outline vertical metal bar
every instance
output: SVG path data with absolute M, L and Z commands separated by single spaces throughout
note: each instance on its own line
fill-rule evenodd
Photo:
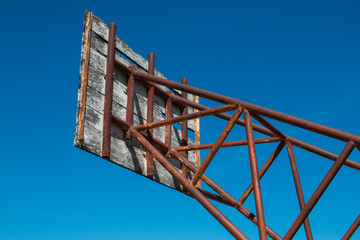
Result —
M 300 207 L 300 211 L 302 211 L 303 210 L 305 206 L 305 202 L 302 189 L 299 175 L 297 166 L 293 149 L 292 145 L 290 141 L 286 141 L 286 144 L 290 162 L 292 172 L 294 180 L 296 190 L 299 203 Z M 304 226 L 307 239 L 311 239 L 312 240 L 313 238 L 309 221 L 309 218 L 307 217 L 304 222 Z
M 195 120 L 194 118 L 194 129 L 195 141 L 195 145 L 200 145 L 200 118 L 196 118 Z M 199 168 L 201 163 L 200 154 L 200 150 L 195 150 L 195 165 L 198 169 Z M 194 95 L 194 102 L 199 103 L 199 97 L 196 95 Z M 196 185 L 197 188 L 201 188 L 201 181 L 200 179 Z M 198 112 L 199 110 L 194 108 L 194 112 Z
M 172 102 L 171 98 L 168 98 L 166 102 L 165 115 L 165 119 L 169 119 L 172 118 Z M 169 146 L 171 146 L 171 131 L 172 125 L 170 124 L 165 126 L 165 144 Z M 170 94 L 171 94 L 171 91 L 166 91 Z
M 285 145 L 285 143 L 281 141 L 275 150 L 266 162 L 261 169 L 259 173 L 259 179 L 261 179 L 272 164 L 280 153 Z M 243 204 L 253 190 L 253 183 L 251 183 L 239 200 L 239 204 Z
M 154 102 L 154 86 L 150 86 L 148 90 L 147 99 L 147 123 L 149 123 L 153 122 Z M 147 151 L 146 153 L 147 165 L 147 176 L 150 177 L 154 176 L 154 162 L 153 157 L 151 153 Z M 149 53 L 148 66 L 148 72 L 150 75 L 154 75 L 155 69 L 155 54 L 153 53 Z M 150 129 L 148 131 L 152 137 L 153 131 L 154 130 Z
M 128 80 L 127 87 L 127 105 L 126 118 L 126 122 L 127 122 L 131 125 L 133 125 L 134 104 L 135 86 L 134 78 L 132 74 L 131 74 Z M 135 67 L 131 65 L 132 69 L 135 69 Z
M 298 216 L 286 234 L 283 239 L 288 240 L 292 239 L 304 221 L 318 201 L 329 185 L 339 170 L 354 148 L 354 144 L 351 140 L 346 146 L 326 175 L 307 203 L 304 208 Z
M 88 72 L 90 45 L 91 32 L 92 20 L 92 12 L 89 12 L 87 18 L 87 26 L 85 34 L 85 44 L 84 42 L 85 48 L 84 59 L 82 75 L 81 88 L 81 95 L 79 121 L 79 126 L 78 139 L 81 143 L 82 142 L 84 138 L 84 131 L 85 109 L 86 102 L 87 82 Z
M 107 68 L 105 80 L 106 80 L 105 87 L 104 113 L 103 124 L 103 128 L 102 151 L 102 158 L 110 158 L 111 125 L 112 107 L 113 83 L 113 73 L 115 57 L 115 47 L 116 27 L 116 23 L 110 23 L 109 28 L 108 46 L 107 57 Z
M 187 146 L 188 144 L 188 121 L 184 121 L 181 123 L 182 127 L 182 132 L 181 130 L 182 140 L 181 145 L 183 146 Z M 182 165 L 182 171 L 183 175 L 187 180 L 188 176 L 188 168 L 184 165 Z M 182 111 L 182 115 L 187 115 L 188 111 L 188 107 L 186 106 L 185 105 Z M 187 92 L 183 91 L 182 90 L 181 94 L 184 99 L 187 99 Z M 181 81 L 182 84 L 187 84 L 187 78 L 182 78 Z M 187 152 L 186 152 L 183 153 L 187 158 L 188 154 Z
M 359 226 L 360 224 L 360 215 L 359 215 L 351 226 L 342 238 L 342 240 L 349 240 Z
M 248 141 L 248 147 L 250 162 L 252 179 L 253 181 L 255 201 L 256 211 L 259 223 L 258 227 L 260 240 L 267 239 L 266 230 L 265 220 L 261 193 L 260 182 L 258 168 L 254 141 L 253 130 L 252 126 L 251 119 L 249 112 L 245 109 L 244 112 L 244 116 L 246 131 L 246 133 Z
M 200 180 L 201 176 L 205 171 L 208 166 L 217 152 L 221 147 L 221 146 L 230 132 L 243 111 L 241 107 L 239 106 L 233 116 L 229 121 L 228 123 L 213 146 L 201 165 L 198 170 L 195 174 L 191 181 L 191 182 L 194 186 Z
M 240 230 L 209 201 L 204 195 L 183 176 L 163 155 L 138 132 L 132 128 L 128 129 L 136 140 L 137 139 L 148 151 L 152 153 L 162 166 L 173 176 L 190 194 L 193 197 L 206 209 L 237 239 L 248 239 Z

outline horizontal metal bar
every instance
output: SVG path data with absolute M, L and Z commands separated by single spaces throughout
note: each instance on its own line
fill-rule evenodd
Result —
M 349 133 L 336 129 L 319 124 L 306 120 L 286 114 L 276 111 L 243 101 L 208 91 L 190 86 L 176 82 L 166 79 L 150 75 L 146 73 L 139 72 L 135 70 L 133 73 L 135 77 L 142 80 L 149 81 L 183 91 L 208 99 L 222 103 L 227 104 L 237 104 L 252 111 L 254 111 L 259 114 L 279 121 L 311 131 L 343 141 L 347 141 L 351 140 L 357 143 L 360 143 L 360 136 Z
M 172 94 L 167 97 L 170 97 L 175 103 L 182 104 L 201 110 L 211 109 L 210 107 L 200 104 L 196 102 L 185 99 L 180 97 L 173 94 Z M 252 125 L 254 130 L 269 136 L 276 136 L 276 135 L 266 128 L 260 125 L 256 124 L 253 123 Z M 225 120 L 230 120 L 232 116 L 231 114 L 223 113 L 217 113 L 216 116 Z M 245 123 L 243 119 L 238 119 L 236 122 L 236 124 L 241 126 L 245 126 Z
M 214 145 L 216 143 L 213 143 L 209 144 L 202 144 L 198 145 L 184 146 L 174 147 L 175 150 L 180 151 L 187 151 L 196 150 L 211 149 Z M 246 140 L 236 140 L 238 141 L 234 141 L 224 142 L 221 146 L 221 148 L 226 147 L 232 147 L 239 146 L 243 146 L 248 144 L 248 141 Z M 276 137 L 270 137 L 266 138 L 261 138 L 255 139 L 254 143 L 257 144 L 269 143 L 276 142 L 280 141 L 280 138 Z
M 170 146 L 162 142 L 155 138 L 153 138 L 151 134 L 147 132 L 141 132 L 142 135 L 149 141 L 157 147 L 164 151 L 167 151 Z M 113 115 L 112 116 L 113 123 L 120 127 L 126 131 L 131 127 L 131 125 L 125 121 L 120 118 Z
M 299 140 L 292 137 L 287 136 L 287 140 L 289 140 L 293 145 L 308 151 L 316 154 L 334 161 L 340 156 L 336 154 L 323 149 L 307 143 Z M 358 170 L 360 170 L 360 163 L 357 162 L 349 159 L 347 159 L 344 164 L 344 165 L 352 168 Z
M 217 113 L 219 113 L 233 110 L 237 108 L 237 106 L 233 104 L 229 104 L 231 105 L 227 105 L 215 108 L 202 111 L 196 112 L 189 114 L 183 115 L 169 119 L 153 122 L 146 124 L 137 126 L 134 128 L 138 131 L 142 131 L 171 124 L 178 123 L 184 121 L 193 119 L 207 116 L 214 115 Z

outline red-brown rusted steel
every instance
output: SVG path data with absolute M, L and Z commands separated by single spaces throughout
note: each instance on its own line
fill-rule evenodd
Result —
M 349 240 L 351 237 L 355 232 L 359 226 L 360 224 L 360 215 L 359 215 L 348 230 L 342 238 L 341 240 Z
M 147 122 L 148 124 L 153 122 L 154 104 L 154 93 L 155 89 L 154 86 L 150 86 L 148 90 L 147 99 Z M 154 174 L 154 162 L 153 157 L 151 153 L 147 151 L 146 153 L 147 167 L 147 176 L 151 178 Z M 153 53 L 149 53 L 148 66 L 148 74 L 150 75 L 154 75 L 155 69 L 155 54 Z M 148 130 L 150 134 L 151 135 L 152 135 L 154 130 L 150 129 Z
M 107 67 L 105 81 L 105 95 L 104 106 L 103 127 L 102 150 L 101 157 L 106 158 L 110 158 L 111 134 L 111 124 L 112 106 L 113 84 L 113 75 L 115 55 L 115 47 L 116 27 L 116 23 L 110 23 L 109 28 L 108 44 L 107 59 Z
M 220 112 L 224 112 L 233 110 L 237 108 L 237 106 L 235 105 L 229 104 L 231 105 L 227 105 L 210 109 L 193 113 L 176 117 L 174 117 L 170 119 L 162 120 L 142 125 L 136 126 L 136 131 L 141 131 L 163 126 L 167 125 L 181 122 L 187 120 L 189 120 L 202 117 L 210 116 Z
M 187 146 L 188 144 L 188 120 L 187 122 L 186 120 L 181 123 L 182 128 L 181 135 L 181 146 Z M 188 169 L 183 163 L 182 167 L 182 171 L 183 175 L 187 180 L 188 176 Z M 188 107 L 186 106 L 184 106 L 182 110 L 182 115 L 184 116 L 188 114 Z M 182 90 L 181 95 L 184 99 L 187 99 L 187 94 L 185 91 L 183 91 Z M 187 85 L 187 78 L 182 78 L 181 81 L 181 83 Z M 187 152 L 184 152 L 184 154 L 187 158 Z
M 133 128 L 128 129 L 133 136 L 133 137 L 139 141 L 145 148 L 151 152 L 163 167 L 188 191 L 191 196 L 198 200 L 200 204 L 212 214 L 236 239 L 248 239 L 240 230 L 209 201 L 202 193 L 185 178 L 183 176 L 159 151 L 138 132 Z
M 209 144 L 202 144 L 196 145 L 184 146 L 174 147 L 175 150 L 180 151 L 187 151 L 196 150 L 211 149 L 215 144 L 216 143 L 213 143 Z M 244 146 L 248 144 L 248 141 L 246 140 L 236 140 L 238 141 L 234 141 L 224 142 L 221 146 L 221 148 L 227 147 Z M 270 137 L 266 138 L 262 138 L 254 139 L 254 143 L 256 144 L 260 144 L 276 142 L 280 141 L 280 138 L 276 137 Z
M 318 201 L 329 185 L 339 170 L 354 148 L 354 144 L 351 140 L 346 146 L 326 175 L 307 203 L 304 208 L 294 222 L 286 234 L 283 239 L 288 240 L 292 239 L 300 227 L 311 211 Z
M 284 139 L 287 137 L 280 131 L 267 121 L 267 120 L 255 113 L 251 112 L 251 115 L 259 122 L 264 126 L 267 128 L 276 135 L 281 138 Z
M 171 142 L 167 141 L 163 143 L 155 139 L 152 139 L 152 135 L 144 132 L 139 133 L 138 131 L 147 129 L 151 130 L 154 126 L 145 124 L 131 129 L 148 142 L 152 147 L 157 146 L 159 149 L 172 151 L 179 154 L 182 159 L 177 158 L 185 166 L 195 173 L 191 183 L 197 182 L 193 180 L 204 179 L 214 187 L 219 195 L 214 194 L 201 190 L 204 195 L 209 198 L 236 208 L 249 219 L 259 226 L 260 239 L 266 239 L 265 230 L 273 239 L 282 239 L 277 234 L 269 230 L 261 216 L 263 213 L 260 186 L 260 180 L 282 149 L 286 141 L 299 201 L 301 212 L 286 234 L 284 239 L 290 239 L 295 235 L 303 222 L 308 239 L 312 239 L 310 227 L 308 223 L 307 217 L 342 165 L 346 165 L 355 169 L 360 170 L 360 163 L 351 160 L 347 158 L 355 146 L 359 149 L 360 141 L 360 136 L 348 133 L 295 117 L 245 102 L 200 89 L 189 86 L 183 82 L 179 83 L 153 76 L 149 70 L 149 74 L 143 73 L 130 68 L 115 60 L 115 67 L 120 67 L 125 73 L 143 81 L 147 85 L 161 96 L 170 99 L 172 104 L 184 109 L 182 122 L 191 119 L 185 110 L 188 106 L 196 108 L 201 111 L 211 110 L 210 108 L 195 102 L 187 100 L 185 96 L 180 97 L 165 91 L 155 85 L 155 83 L 196 95 L 225 104 L 233 104 L 239 106 L 239 108 L 247 109 L 245 115 L 245 120 L 239 119 L 235 120 L 234 124 L 245 126 L 247 134 L 248 140 L 244 140 L 218 144 L 205 144 L 194 146 L 183 146 L 176 148 L 171 148 Z M 189 167 L 189 162 L 184 155 L 188 150 L 212 148 L 210 152 L 216 148 L 231 146 L 243 145 L 248 144 L 251 165 L 252 169 L 253 184 L 249 187 L 238 202 L 209 179 L 203 173 L 206 168 L 201 170 L 202 166 L 195 168 Z M 296 146 L 319 155 L 336 161 L 306 205 L 303 196 L 292 147 L 292 145 Z M 285 135 L 266 120 L 264 117 L 273 119 L 343 141 L 348 142 L 348 144 L 339 156 L 330 152 L 299 140 Z M 282 141 L 272 155 L 258 173 L 257 166 L 255 148 L 255 143 L 267 142 L 271 139 L 278 141 Z M 253 189 L 252 185 L 254 186 L 256 208 L 258 213 L 258 218 L 245 208 L 242 204 Z M 253 135 L 253 130 L 271 136 L 262 140 L 254 140 Z M 232 121 L 234 117 L 223 112 L 217 112 L 212 114 L 221 118 Z M 155 123 L 155 127 L 162 126 L 171 127 L 172 122 L 167 117 L 163 122 L 159 121 Z M 115 123 L 119 124 L 126 130 L 132 126 L 120 119 L 113 117 Z M 263 126 L 252 124 L 249 111 L 256 121 L 257 119 Z M 208 165 L 214 156 L 210 158 L 209 156 Z M 185 153 L 178 153 L 176 149 Z M 187 137 L 182 136 L 182 139 L 187 139 Z
M 88 13 L 87 22 L 86 33 L 84 41 L 85 48 L 84 51 L 84 60 L 82 73 L 81 86 L 81 97 L 79 111 L 79 121 L 78 134 L 78 138 L 79 142 L 83 142 L 84 138 L 84 126 L 85 116 L 86 96 L 87 90 L 88 74 L 89 62 L 90 48 L 92 21 L 92 12 Z
M 135 87 L 135 82 L 132 74 L 131 74 L 128 79 L 127 88 L 127 101 L 126 118 L 126 122 L 127 122 L 131 125 L 133 125 L 134 109 L 134 105 Z M 125 139 L 130 140 L 131 138 L 131 134 L 127 133 L 125 135 Z M 135 66 L 131 66 L 131 69 L 135 69 Z
M 307 143 L 299 140 L 292 137 L 287 136 L 287 140 L 291 141 L 293 145 L 318 155 L 329 159 L 334 161 L 340 156 L 336 154 L 320 148 Z M 349 159 L 347 159 L 344 164 L 344 165 L 352 168 L 358 170 L 360 170 L 360 163 Z
M 168 95 L 165 91 L 160 88 L 156 86 L 155 85 L 155 89 L 157 93 L 165 98 L 170 97 L 173 101 L 173 103 L 181 105 L 182 107 L 186 105 L 186 106 L 193 107 L 199 110 L 203 110 L 210 109 L 210 107 L 191 101 L 175 95 L 174 94 L 170 95 Z M 255 124 L 253 124 L 253 129 L 261 133 L 271 136 L 275 136 L 273 133 L 266 128 L 262 126 Z M 116 60 L 115 61 L 115 66 L 123 71 L 128 75 L 132 74 L 132 70 L 130 70 L 127 66 L 120 62 Z M 224 113 L 215 114 L 215 116 L 217 116 L 221 118 L 226 120 L 230 120 L 232 116 L 232 115 Z M 236 124 L 243 126 L 245 126 L 244 120 L 240 119 L 239 118 Z M 152 85 L 154 84 L 150 81 L 144 81 L 142 82 L 148 85 Z
M 360 144 L 360 136 L 359 136 L 329 127 L 296 117 L 276 111 L 253 104 L 229 97 L 183 84 L 166 79 L 150 75 L 146 73 L 139 72 L 135 70 L 133 73 L 136 78 L 146 81 L 150 81 L 165 86 L 183 91 L 211 100 L 226 104 L 237 104 L 249 110 L 270 118 L 295 126 L 308 130 L 346 142 L 350 140 L 356 143 Z
M 259 173 L 259 179 L 261 179 L 272 164 L 280 153 L 285 145 L 285 144 L 283 141 L 279 143 L 279 144 L 275 150 L 269 158 L 265 163 L 261 169 Z M 239 203 L 243 204 L 253 190 L 253 183 L 251 183 L 240 198 L 239 201 Z
M 198 169 L 189 161 L 181 154 L 175 150 L 174 150 L 164 143 L 158 140 L 153 138 L 149 138 L 148 134 L 141 132 L 144 138 L 146 139 L 160 149 L 164 151 L 170 149 L 170 151 L 173 155 L 175 157 L 189 168 L 194 174 Z M 213 181 L 204 174 L 202 176 L 202 180 L 206 183 L 219 194 L 224 198 L 229 199 L 232 203 L 236 204 L 237 202 L 235 199 L 219 186 Z M 238 203 L 237 210 L 257 226 L 258 221 L 256 216 L 241 204 Z M 126 131 L 131 127 L 127 122 L 115 116 L 112 116 L 115 124 L 116 124 L 120 127 Z M 277 240 L 281 240 L 281 237 L 274 231 L 270 227 L 266 226 L 266 230 L 269 236 L 273 239 Z M 177 158 L 180 157 L 181 159 Z
M 133 76 L 134 75 L 130 75 L 127 85 L 127 102 L 126 117 L 126 121 L 131 125 L 133 125 L 134 105 L 135 85 L 135 84 Z M 131 67 L 135 68 L 134 66 Z
M 237 120 L 240 116 L 243 110 L 241 107 L 238 107 L 234 114 L 232 118 L 228 123 L 213 146 L 195 174 L 190 182 L 194 185 L 196 185 L 199 180 L 200 180 L 201 176 L 205 171 L 214 157 L 217 152 L 221 147 L 221 146 L 232 129 L 235 124 Z
M 172 98 L 173 102 L 180 104 L 185 104 L 191 107 L 195 108 L 199 110 L 204 110 L 211 109 L 210 107 L 191 101 L 175 95 L 174 94 L 170 96 Z M 265 134 L 269 136 L 276 136 L 276 135 L 266 128 L 262 126 L 257 124 L 253 124 L 253 129 L 261 133 Z M 230 120 L 232 117 L 232 115 L 225 113 L 219 113 L 214 115 L 225 120 Z M 245 126 L 245 123 L 243 119 L 237 119 L 239 120 L 235 123 L 241 126 Z
M 324 157 L 334 161 L 337 159 L 338 155 L 304 142 L 289 136 L 286 136 L 287 139 L 291 141 L 294 145 L 303 149 Z M 173 101 L 173 103 L 185 104 L 191 107 L 198 108 L 196 109 L 202 110 L 211 109 L 211 108 L 195 102 L 181 98 L 173 94 L 170 96 L 166 95 L 166 97 L 170 97 Z M 272 132 L 264 127 L 254 123 L 252 123 L 253 129 L 254 130 L 269 136 L 277 136 Z M 352 168 L 360 171 L 360 163 L 354 161 L 349 159 L 347 159 L 344 164 L 344 165 Z M 226 120 L 231 120 L 232 115 L 225 113 L 218 113 L 214 115 Z M 243 119 L 238 119 L 237 124 L 245 127 L 245 123 Z M 164 92 L 162 89 L 158 88 L 160 93 Z M 154 89 L 157 89 L 156 85 Z
M 338 155 L 310 144 L 304 142 L 295 138 L 288 136 L 285 137 L 292 142 L 296 146 L 308 151 L 312 152 L 316 154 L 335 161 L 337 159 Z M 210 108 L 201 104 L 190 101 L 174 95 L 172 95 L 171 97 L 174 103 L 175 102 L 186 104 L 191 107 L 198 108 L 196 109 L 203 110 L 210 109 Z M 276 136 L 275 134 L 266 128 L 257 124 L 252 123 L 253 129 L 259 132 L 269 136 Z M 344 164 L 344 165 L 352 168 L 360 171 L 360 163 L 354 161 L 349 159 L 347 159 Z M 231 120 L 232 115 L 225 113 L 219 113 L 214 115 L 226 120 Z M 238 119 L 237 124 L 245 127 L 245 123 L 243 119 Z
M 234 198 L 218 185 L 205 174 L 204 173 L 201 177 L 201 178 L 204 182 L 216 192 L 229 203 L 229 200 L 234 206 L 236 205 L 237 210 L 252 222 L 256 225 L 258 226 L 258 221 L 257 217 L 241 204 L 237 202 Z M 198 168 L 181 154 L 173 148 L 168 149 L 173 156 L 184 164 L 194 173 L 198 171 Z M 273 239 L 278 240 L 282 239 L 277 233 L 270 228 L 271 227 L 266 226 L 266 231 L 269 236 Z
M 251 123 L 251 118 L 249 113 L 247 109 L 244 110 L 244 115 L 246 131 L 247 138 L 249 143 L 248 146 L 249 156 L 250 160 L 251 172 L 253 182 L 254 190 L 255 202 L 256 210 L 259 221 L 259 234 L 260 240 L 267 239 L 265 225 L 265 220 L 262 199 L 259 175 L 257 162 L 256 155 L 254 140 L 253 131 Z
M 305 206 L 305 202 L 302 189 L 299 175 L 297 166 L 293 149 L 292 144 L 288 141 L 286 141 L 286 145 L 289 157 L 292 172 L 294 180 L 296 190 L 299 203 L 300 207 L 300 211 L 302 211 L 303 210 Z M 304 226 L 307 239 L 313 239 L 312 233 L 309 221 L 309 218 L 307 217 L 304 222 Z
M 360 145 L 359 144 L 355 144 L 356 148 L 360 151 Z
M 141 132 L 142 135 L 150 142 L 156 147 L 162 150 L 163 151 L 167 151 L 170 146 L 171 145 L 167 145 L 163 142 L 155 138 L 153 138 L 148 134 L 145 132 Z M 130 124 L 120 118 L 113 115 L 112 118 L 114 124 L 123 129 L 125 130 L 123 131 L 128 131 L 131 126 Z M 130 131 L 129 134 L 131 135 Z
M 238 202 L 230 200 L 230 199 L 225 198 L 221 196 L 210 192 L 199 188 L 196 188 L 203 194 L 208 198 L 223 204 L 236 208 L 238 208 L 239 204 Z
M 172 103 L 171 98 L 168 98 L 166 102 L 165 113 L 165 119 L 168 120 L 172 118 Z M 165 144 L 171 146 L 171 130 L 172 126 L 170 125 L 166 125 L 165 128 Z M 169 92 L 170 95 L 171 93 L 171 91 L 167 91 Z

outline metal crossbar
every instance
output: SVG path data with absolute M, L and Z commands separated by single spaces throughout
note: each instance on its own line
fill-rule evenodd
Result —
M 134 138 L 146 149 L 147 169 L 147 176 L 154 176 L 154 157 L 182 186 L 184 191 L 194 198 L 206 209 L 237 239 L 248 239 L 222 212 L 213 205 L 209 199 L 235 208 L 258 227 L 260 240 L 270 238 L 278 240 L 283 239 L 288 240 L 293 238 L 303 223 L 307 239 L 313 239 L 310 223 L 308 216 L 340 169 L 344 165 L 360 171 L 360 163 L 347 158 L 355 147 L 360 151 L 360 136 L 342 131 L 295 117 L 232 98 L 187 85 L 187 79 L 182 79 L 182 83 L 154 76 L 155 66 L 155 55 L 150 52 L 148 73 L 138 72 L 134 66 L 128 67 L 115 60 L 115 38 L 116 24 L 111 23 L 109 29 L 104 114 L 102 157 L 109 158 L 111 153 L 110 144 L 110 132 L 112 123 L 121 127 L 126 133 L 126 139 Z M 286 145 L 300 209 L 300 213 L 283 238 L 266 224 L 261 191 L 260 180 L 274 162 Z M 204 173 L 220 148 L 247 145 L 251 169 L 252 181 L 238 201 L 234 198 Z M 309 200 L 305 202 L 294 153 L 293 146 L 301 148 L 334 161 L 332 166 Z M 348 143 L 339 156 L 328 151 L 286 135 L 270 123 L 265 117 L 327 136 Z M 215 116 L 227 120 L 227 124 L 215 143 L 207 144 L 198 144 L 190 146 L 187 143 L 188 120 L 200 118 L 207 116 Z M 128 75 L 127 109 L 125 121 L 112 113 L 113 71 L 114 67 Z M 147 124 L 133 126 L 134 102 L 134 87 L 135 81 L 139 81 L 148 86 Z M 256 154 L 255 144 L 261 144 L 271 142 L 280 142 L 259 172 Z M 165 119 L 160 121 L 154 121 L 153 117 L 155 92 L 166 99 L 166 110 Z M 246 140 L 224 142 L 234 125 L 244 126 L 246 130 Z M 198 167 L 188 160 L 187 152 L 202 149 L 210 149 L 202 164 Z M 182 122 L 182 143 L 179 147 L 172 146 L 171 137 L 171 125 Z M 188 93 L 226 105 L 216 108 L 211 108 L 187 99 Z M 254 190 L 256 215 L 249 211 L 243 204 Z M 152 137 L 152 129 L 165 126 L 165 142 L 160 141 Z M 342 238 L 349 239 L 360 225 L 360 214 Z M 157 84 L 182 91 L 182 95 L 178 96 L 169 91 L 165 91 L 154 84 Z M 171 155 L 183 165 L 181 171 L 174 167 L 167 158 Z M 218 194 L 209 192 L 197 187 L 200 179 Z M 172 116 L 172 104 L 180 106 L 183 113 L 177 117 Z M 254 139 L 254 130 L 270 137 Z M 188 114 L 188 106 L 198 110 Z M 251 123 L 254 117 L 261 125 Z M 235 113 L 232 115 L 225 113 L 236 109 Z M 189 179 L 188 170 L 195 174 Z M 244 119 L 239 118 L 243 112 Z

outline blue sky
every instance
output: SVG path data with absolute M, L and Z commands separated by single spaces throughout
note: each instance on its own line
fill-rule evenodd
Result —
M 243 100 L 356 134 L 360 135 L 359 119 L 360 35 L 359 3 L 355 1 L 196 1 L 64 1 L 58 2 L 20 1 L 3 3 L 0 9 L 1 33 L 0 43 L 2 47 L 0 60 L 2 116 L 0 120 L 1 131 L 0 190 L 0 239 L 233 239 L 195 200 L 73 147 L 82 25 L 85 8 L 108 23 L 112 21 L 117 23 L 117 35 L 124 40 L 137 52 L 146 57 L 149 52 L 156 52 L 156 68 L 170 79 L 180 81 L 180 77 L 187 77 L 190 85 Z M 315 239 L 340 239 L 360 212 L 359 172 L 344 166 L 309 217 Z M 283 237 L 299 212 L 298 205 L 286 151 L 283 152 L 261 182 L 267 223 Z M 206 172 L 238 199 L 251 181 L 246 147 L 231 150 L 221 150 Z M 295 152 L 306 200 L 308 200 L 333 162 L 295 148 Z M 285 133 L 337 153 L 341 153 L 344 143 L 272 122 Z M 226 122 L 210 118 L 201 122 L 201 139 L 203 143 L 213 143 Z M 222 209 L 250 239 L 258 239 L 257 229 L 237 212 L 226 207 Z M 258 147 L 259 165 L 263 164 L 276 145 Z M 235 129 L 228 139 L 245 139 L 244 131 L 240 127 Z M 255 213 L 252 195 L 244 205 Z M 359 162 L 360 154 L 356 149 L 350 157 Z M 304 239 L 302 227 L 294 239 Z M 360 237 L 359 230 L 353 239 Z

